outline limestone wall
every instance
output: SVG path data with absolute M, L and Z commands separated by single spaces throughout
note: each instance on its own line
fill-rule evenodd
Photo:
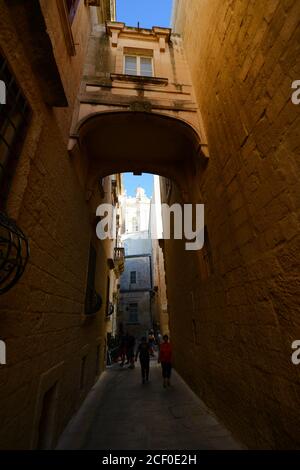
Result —
M 166 244 L 166 261 L 172 338 L 177 347 L 176 362 L 178 369 L 206 402 L 244 443 L 253 448 L 273 448 L 300 447 L 300 436 L 295 412 L 300 406 L 300 369 L 291 363 L 291 342 L 300 336 L 299 311 L 300 300 L 299 275 L 299 222 L 300 188 L 298 179 L 300 142 L 299 136 L 300 108 L 291 103 L 291 82 L 299 78 L 299 31 L 300 3 L 295 0 L 250 1 L 218 0 L 179 0 L 175 12 L 175 32 L 182 33 L 185 50 L 209 145 L 210 160 L 201 180 L 199 202 L 205 202 L 205 216 L 211 251 L 209 268 L 193 281 L 188 274 L 173 275 L 178 264 L 186 271 L 182 260 L 193 256 L 175 248 L 175 242 Z M 184 295 L 186 300 L 185 306 L 181 300 Z
M 1 49 L 6 58 L 32 109 L 32 117 L 8 200 L 7 213 L 16 219 L 18 224 L 29 238 L 31 252 L 29 262 L 23 277 L 15 287 L 0 298 L 0 338 L 7 343 L 7 366 L 0 366 L 0 449 L 26 449 L 44 446 L 46 442 L 39 442 L 38 431 L 42 414 L 45 393 L 48 389 L 55 388 L 52 405 L 54 420 L 47 432 L 48 446 L 53 447 L 58 436 L 93 384 L 96 377 L 104 366 L 104 314 L 106 277 L 108 269 L 105 261 L 108 255 L 105 246 L 97 243 L 97 264 L 96 283 L 104 300 L 102 309 L 92 318 L 85 318 L 84 307 L 90 241 L 95 235 L 94 219 L 90 215 L 90 208 L 67 150 L 67 144 L 75 98 L 78 91 L 80 75 L 83 67 L 83 53 L 89 33 L 88 20 L 89 9 L 82 2 L 73 26 L 78 32 L 76 38 L 80 41 L 79 54 L 73 58 L 67 57 L 54 2 L 41 2 L 70 107 L 63 109 L 55 109 L 45 105 L 40 92 L 39 83 L 26 58 L 25 50 L 26 46 L 18 36 L 13 21 L 4 2 L 0 3 L 0 31 Z

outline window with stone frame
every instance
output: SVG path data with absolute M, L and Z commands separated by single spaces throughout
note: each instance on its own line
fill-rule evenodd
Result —
M 137 278 L 136 273 L 137 275 L 136 271 L 131 271 L 130 274 L 130 283 L 132 284 L 136 284 L 137 281 L 136 280 Z
M 153 77 L 153 61 L 152 57 L 143 56 L 135 55 L 125 55 L 124 60 L 124 73 L 128 75 L 133 75 L 142 76 Z
M 31 109 L 10 68 L 6 59 L 0 52 L 0 80 L 5 83 L 6 97 L 6 103 L 0 105 L 0 210 L 5 210 L 6 203 L 12 180 L 18 161 L 29 124 L 31 115 Z

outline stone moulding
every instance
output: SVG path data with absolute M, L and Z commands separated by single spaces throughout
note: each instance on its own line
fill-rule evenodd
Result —
M 154 27 L 151 29 L 136 27 L 129 27 L 124 24 L 126 23 L 107 21 L 106 24 L 106 29 L 107 33 L 111 38 L 111 44 L 114 48 L 118 47 L 119 36 L 132 38 L 136 36 L 136 35 L 140 36 L 142 35 L 144 40 L 157 40 L 159 43 L 160 52 L 165 52 L 166 48 L 166 43 L 170 41 L 172 30 L 169 28 Z
M 146 84 L 162 85 L 167 86 L 168 84 L 168 78 L 160 77 L 154 77 L 142 76 L 123 74 L 111 73 L 110 77 L 111 77 L 112 81 L 117 80 L 115 81 L 136 82 L 141 84 L 148 83 Z

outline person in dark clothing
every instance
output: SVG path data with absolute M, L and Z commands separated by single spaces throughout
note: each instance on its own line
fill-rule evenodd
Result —
M 129 335 L 127 342 L 127 356 L 129 363 L 130 363 L 129 368 L 133 369 L 134 367 L 134 356 L 135 342 L 135 338 L 133 335 Z
M 145 337 L 143 337 L 139 346 L 137 350 L 135 360 L 136 360 L 136 362 L 139 355 L 141 368 L 142 378 L 142 383 L 144 384 L 146 380 L 148 383 L 149 377 L 150 353 L 151 349 L 151 348 Z
M 120 347 L 120 351 L 121 361 L 120 366 L 123 366 L 125 362 L 125 357 L 127 356 L 127 352 L 128 340 L 129 336 L 127 332 L 125 336 L 124 334 L 121 338 Z

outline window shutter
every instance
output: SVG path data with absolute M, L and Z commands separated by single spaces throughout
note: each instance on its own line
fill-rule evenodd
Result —
M 140 63 L 141 75 L 143 76 L 147 76 L 152 77 L 153 73 L 152 72 L 152 60 L 151 58 L 141 57 L 140 59 Z
M 137 57 L 131 56 L 125 56 L 125 74 L 132 75 L 137 75 Z

